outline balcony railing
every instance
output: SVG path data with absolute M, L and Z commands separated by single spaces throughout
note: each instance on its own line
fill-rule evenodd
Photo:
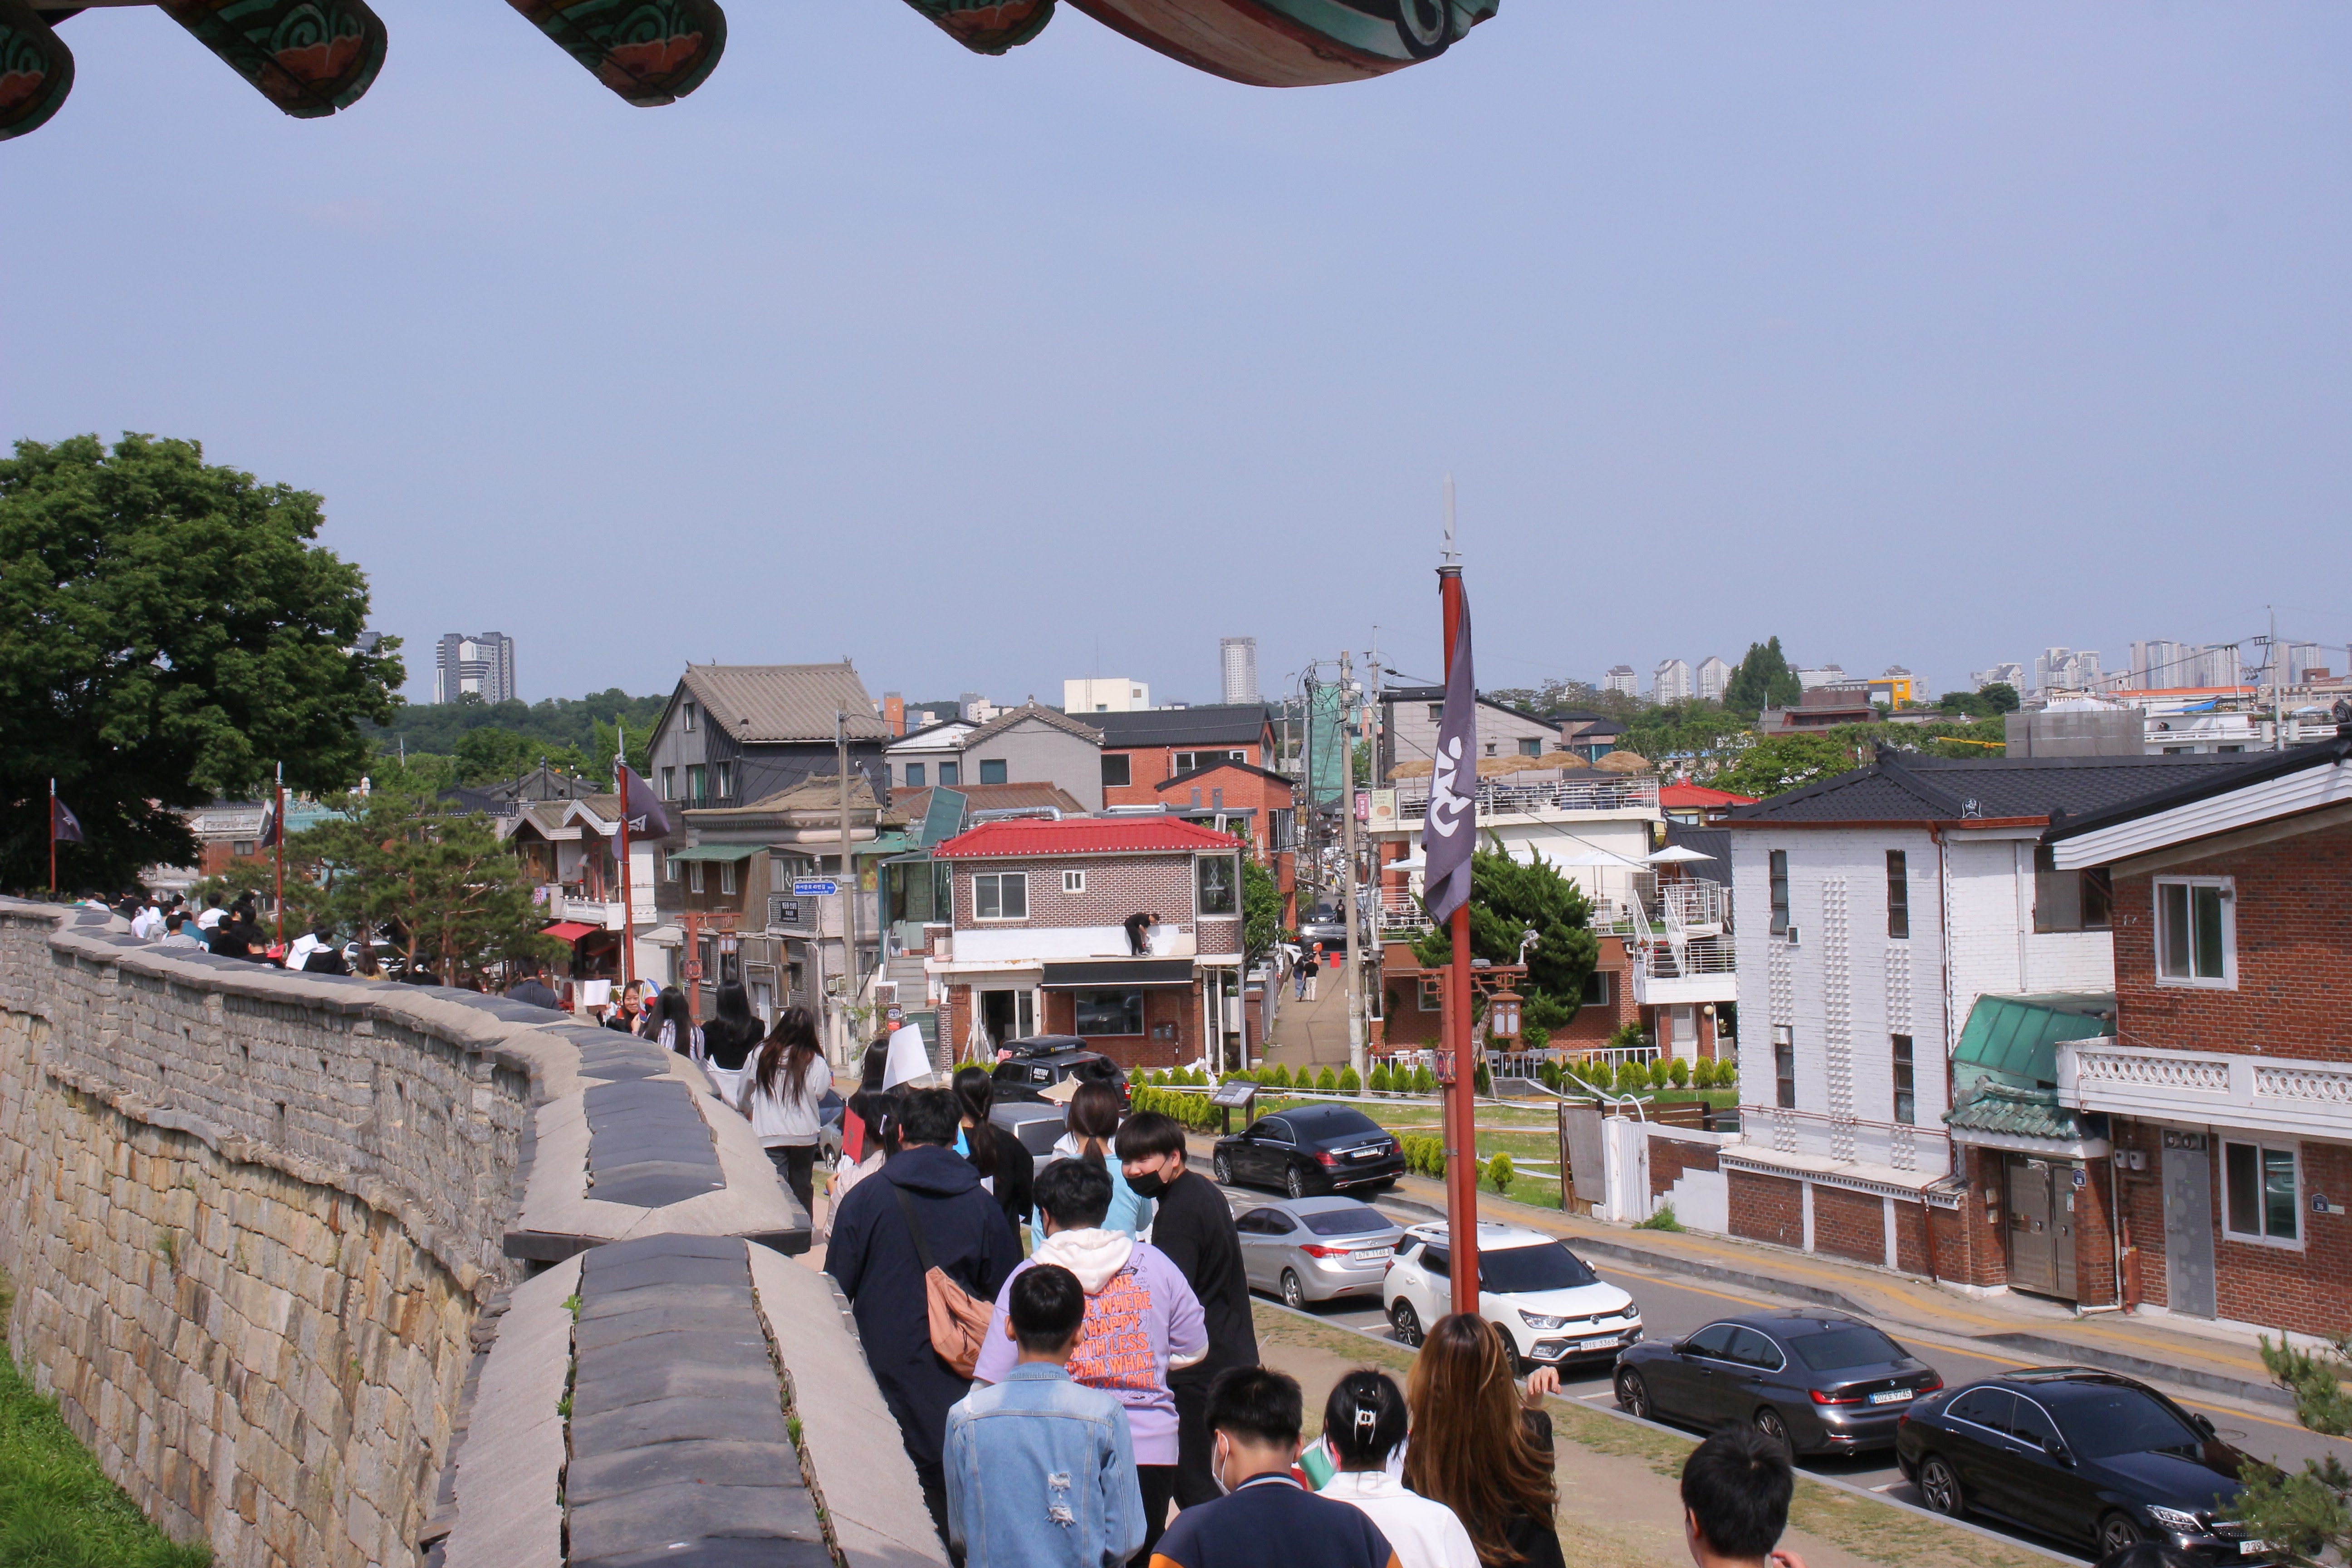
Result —
M 1482 781 L 1476 791 L 1476 806 L 1480 816 L 1545 812 L 1592 813 L 1655 810 L 1657 803 L 1657 784 L 1654 778 L 1630 778 L 1601 783 L 1589 782 L 1540 783 L 1525 784 Z M 1431 778 L 1398 780 L 1398 807 L 1401 817 L 1426 809 L 1433 790 Z
M 1384 889 L 1380 893 L 1374 911 L 1377 929 L 1383 933 L 1404 933 L 1426 930 L 1431 922 L 1418 897 L 1408 890 Z
M 1654 979 L 1676 979 L 1737 973 L 1736 950 L 1729 937 L 1711 937 L 1690 940 L 1681 943 L 1660 942 L 1642 945 L 1637 949 L 1643 973 Z

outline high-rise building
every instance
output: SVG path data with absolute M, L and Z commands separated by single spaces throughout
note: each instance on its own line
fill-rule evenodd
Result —
M 1843 685 L 1848 679 L 1841 665 L 1831 663 L 1820 667 L 1798 669 L 1797 673 L 1801 690 L 1810 690 L 1822 687 Z
M 2187 664 L 2196 679 L 2179 684 L 2209 688 L 2236 687 L 2243 682 L 2243 675 L 2238 645 L 2231 643 L 2208 646 L 2193 651 Z
M 1604 675 L 1601 685 L 1603 690 L 1622 693 L 1629 697 L 1638 697 L 1637 679 L 1633 669 L 1630 665 L 1620 664 L 1612 667 Z
M 2152 639 L 2131 644 L 2131 669 L 2128 685 L 2137 689 L 2158 689 L 2191 685 L 2189 662 L 2195 651 L 2177 641 Z
M 1734 671 L 1733 667 L 1718 657 L 1710 656 L 1700 663 L 1696 671 L 1696 695 L 1703 700 L 1722 701 Z
M 1995 663 L 1984 670 L 1972 672 L 1969 679 L 1972 691 L 1980 691 L 1989 685 L 2004 684 L 2021 695 L 2025 689 L 2025 673 L 2022 666 L 2015 662 Z
M 1693 695 L 1694 685 L 1690 665 L 1679 658 L 1670 658 L 1660 662 L 1653 671 L 1652 700 L 1662 704 L 1686 700 Z
M 2049 647 L 2036 658 L 2034 671 L 2036 691 L 2074 690 L 2088 691 L 2097 689 L 2102 682 L 2100 653 L 2090 649 L 2075 650 L 2062 647 Z
M 2287 683 L 2300 685 L 2305 682 L 2307 671 L 2323 666 L 2323 660 L 2328 657 L 2321 646 L 2315 643 L 2298 642 L 2287 644 L 2285 672 Z
M 1257 642 L 1253 637 L 1233 637 L 1221 638 L 1222 700 L 1225 705 L 1260 702 L 1257 671 Z
M 434 701 L 453 703 L 467 693 L 478 695 L 488 704 L 517 699 L 514 639 L 496 631 L 469 636 L 457 633 L 445 634 L 437 644 Z
M 1080 717 L 1088 712 L 1145 710 L 1151 707 L 1147 684 L 1122 678 L 1092 677 L 1064 680 L 1064 711 Z

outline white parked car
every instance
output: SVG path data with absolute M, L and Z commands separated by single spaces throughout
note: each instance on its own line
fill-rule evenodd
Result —
M 1477 1226 L 1481 1279 L 1479 1313 L 1509 1334 L 1522 1363 L 1559 1366 L 1581 1359 L 1611 1357 L 1643 1336 L 1639 1309 L 1625 1290 L 1599 1279 L 1559 1238 L 1524 1226 L 1482 1221 Z M 1421 1343 L 1426 1325 L 1452 1312 L 1449 1237 L 1444 1223 L 1408 1227 L 1383 1279 L 1382 1302 L 1398 1340 L 1412 1346 Z

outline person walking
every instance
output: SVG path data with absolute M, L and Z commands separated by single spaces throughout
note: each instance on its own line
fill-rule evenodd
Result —
M 195 924 L 198 930 L 207 935 L 226 917 L 222 906 L 222 895 L 216 891 L 206 894 L 205 910 L 195 917 Z
M 1324 953 L 1323 944 L 1318 942 L 1307 954 L 1302 966 L 1306 984 L 1304 1000 L 1310 1002 L 1318 999 L 1318 979 L 1323 964 Z
M 665 1051 L 685 1055 L 698 1062 L 703 1058 L 703 1030 L 694 1023 L 683 992 L 675 985 L 662 988 L 648 1016 L 647 1037 L 656 1040 Z
M 249 912 L 241 905 L 213 929 L 209 941 L 210 951 L 216 955 L 232 957 L 251 962 L 262 962 L 261 935 Z
M 289 950 L 289 966 L 307 973 L 348 975 L 352 971 L 340 945 L 334 940 L 334 931 L 331 925 L 320 923 L 310 934 L 311 945 L 297 963 Z
M 550 1010 L 561 1010 L 561 1001 L 555 991 L 543 982 L 541 963 L 534 958 L 525 957 L 514 961 L 513 970 L 518 978 L 504 993 L 507 997 L 527 1005 Z
M 778 1016 L 751 1067 L 742 1074 L 737 1102 L 787 1187 L 814 1220 L 814 1167 L 818 1149 L 823 1100 L 832 1088 L 832 1072 L 824 1057 L 814 1017 L 805 1007 L 787 1007 Z
M 970 1064 L 957 1071 L 951 1083 L 962 1113 L 967 1157 L 1018 1235 L 1020 1226 L 1031 1218 L 1036 1158 L 1013 1131 L 992 1122 L 993 1079 L 987 1068 Z
M 1303 1002 L 1307 999 L 1310 973 L 1308 954 L 1303 948 L 1293 957 L 1291 973 L 1294 988 L 1294 1000 Z
M 1252 1568 L 1278 1563 L 1283 1568 L 1401 1568 L 1399 1555 L 1365 1511 L 1305 1489 L 1291 1470 L 1299 1450 L 1304 1400 L 1297 1382 L 1285 1374 L 1257 1366 L 1230 1368 L 1217 1375 L 1207 1394 L 1205 1418 L 1215 1439 L 1211 1468 L 1222 1496 L 1182 1510 L 1150 1556 L 1150 1568 Z
M 166 917 L 166 932 L 159 945 L 194 948 L 206 945 L 195 935 L 194 923 L 184 914 L 176 911 Z
M 1110 1158 L 1122 1115 L 1118 1088 L 1107 1082 L 1090 1081 L 1079 1085 L 1069 1104 L 1066 1131 L 1049 1150 L 1048 1163 L 1067 1159 L 1086 1160 L 1108 1169 L 1113 1179 L 1113 1197 L 1105 1226 L 1138 1237 L 1153 1224 L 1154 1206 L 1137 1193 Z M 1032 1215 L 1032 1236 L 1044 1235 L 1044 1215 Z
M 1085 1332 L 1068 1363 L 1076 1382 L 1115 1395 L 1126 1409 L 1143 1503 L 1147 1555 L 1166 1523 L 1180 1458 L 1175 1399 L 1168 1381 L 1172 1370 L 1197 1363 L 1209 1349 L 1200 1302 L 1174 1264 L 1156 1248 L 1103 1223 L 1112 1197 L 1112 1179 L 1103 1164 L 1075 1158 L 1050 1164 L 1036 1182 L 1045 1229 L 1033 1259 L 1015 1269 L 1008 1292 L 1027 1270 L 1048 1264 L 1067 1268 L 1087 1293 Z M 973 1376 L 981 1382 L 1000 1382 L 1012 1366 L 1013 1353 L 1002 1331 L 1009 1308 L 1001 1293 Z
M 1458 1312 L 1432 1323 L 1410 1374 L 1407 1392 L 1412 1433 L 1402 1479 L 1406 1489 L 1449 1507 L 1469 1533 L 1484 1568 L 1564 1568 L 1557 1531 L 1552 1427 L 1540 1407 L 1545 1394 L 1557 1387 L 1557 1373 L 1547 1368 L 1530 1378 L 1524 1398 L 1513 1380 L 1514 1352 L 1501 1330 L 1474 1314 Z
M 967 1391 L 970 1378 L 935 1348 L 930 1315 L 931 1271 L 980 1302 L 993 1301 L 1021 1255 L 1013 1233 L 971 1165 L 952 1151 L 961 1117 L 952 1094 L 945 1089 L 900 1090 L 897 1124 L 899 1151 L 841 1199 L 833 1218 L 825 1267 L 850 1303 L 868 1362 L 917 1472 L 927 1508 L 943 1536 L 947 1530 L 942 1447 L 948 1411 Z
M 1209 1354 L 1195 1366 L 1171 1372 L 1170 1380 L 1179 1416 L 1179 1467 L 1174 1495 L 1179 1508 L 1191 1509 L 1222 1495 L 1213 1463 L 1213 1441 L 1207 1421 L 1210 1384 L 1223 1371 L 1256 1366 L 1259 1359 L 1244 1265 L 1230 1205 L 1214 1182 L 1186 1168 L 1184 1131 L 1173 1119 L 1155 1111 L 1132 1115 L 1118 1131 L 1115 1146 L 1126 1182 L 1138 1196 L 1159 1205 L 1150 1227 L 1152 1245 L 1176 1264 L 1200 1301 L 1209 1339 Z
M 1408 1433 L 1408 1402 L 1393 1380 L 1381 1372 L 1360 1368 L 1339 1378 L 1328 1397 L 1323 1421 L 1323 1442 L 1337 1468 L 1318 1490 L 1319 1495 L 1354 1506 L 1369 1516 L 1395 1551 L 1402 1568 L 1482 1568 L 1468 1531 L 1448 1507 L 1410 1490 L 1389 1467 L 1402 1457 Z
M 1777 1548 L 1786 1527 L 1794 1482 L 1791 1460 L 1783 1447 L 1749 1426 L 1733 1426 L 1708 1437 L 1687 1456 L 1679 1480 L 1686 1544 L 1696 1568 L 1805 1568 L 1801 1557 Z
M 1117 1397 L 1076 1381 L 1066 1368 L 1083 1340 L 1090 1303 L 1076 1277 L 1066 1268 L 1048 1263 L 1025 1268 L 1008 1282 L 1002 1305 L 1002 1333 L 1018 1351 L 999 1378 L 974 1389 L 950 1409 L 943 1452 L 949 1543 L 967 1568 L 1121 1568 L 1145 1542 L 1145 1517 L 1128 1415 Z
M 724 982 L 717 987 L 713 1020 L 703 1028 L 702 1065 L 719 1097 L 731 1104 L 738 1103 L 742 1074 L 752 1055 L 762 1045 L 762 1030 L 750 1005 L 747 991 L 739 982 Z

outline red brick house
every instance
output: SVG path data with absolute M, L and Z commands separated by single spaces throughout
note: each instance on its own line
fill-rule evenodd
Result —
M 1160 1068 L 1220 1059 L 1237 1065 L 1243 1048 L 1241 839 L 1170 815 L 1125 817 L 988 822 L 939 843 L 930 853 L 949 874 L 953 926 L 943 942 L 934 937 L 924 966 L 944 997 L 949 1042 L 959 1058 L 986 1057 L 1013 1039 L 1037 1035 L 1075 1035 L 1126 1067 Z M 1160 917 L 1147 954 L 1133 954 L 1123 922 L 1139 911 Z
M 1168 812 L 1196 817 L 1209 815 L 1216 825 L 1246 839 L 1253 858 L 1272 871 L 1285 900 L 1284 926 L 1296 927 L 1296 838 L 1293 783 L 1287 776 L 1245 762 L 1219 760 L 1162 780 L 1153 791 Z
M 2095 1240 L 2122 1263 L 2120 1282 L 2105 1265 L 2107 1289 L 2145 1309 L 2315 1335 L 2352 1330 L 2352 1026 L 2343 1005 L 2343 976 L 2352 961 L 2352 724 L 2336 739 L 2287 752 L 2128 805 L 2054 824 L 2046 839 L 2057 869 L 2104 876 L 2112 890 L 2116 1011 L 2113 1035 L 2071 1040 L 2056 1047 L 2057 1100 L 2071 1111 L 2105 1120 L 2112 1145 L 2110 1177 L 2120 1189 L 2118 1230 L 2078 1241 L 2087 1267 Z
M 1087 714 L 1085 721 L 1101 732 L 1104 806 L 1157 806 L 1165 801 L 1160 786 L 1176 777 L 1230 761 L 1264 770 L 1277 762 L 1276 743 L 1270 710 L 1262 702 Z

